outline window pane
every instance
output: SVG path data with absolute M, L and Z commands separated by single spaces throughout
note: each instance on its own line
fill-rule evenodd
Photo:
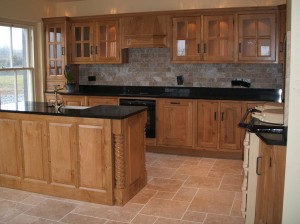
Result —
M 0 34 L 1 32 L 0 39 L 0 68 L 4 67 L 6 68 L 11 67 L 11 50 L 10 52 L 11 47 L 10 40 L 11 38 L 10 27 L 8 27 L 0 26 Z
M 27 50 L 28 33 L 27 29 L 13 27 L 12 30 L 12 42 L 13 54 L 12 59 L 13 63 L 13 67 L 28 67 L 28 62 L 27 57 L 28 59 Z
M 0 91 L 1 97 L 1 105 L 6 104 L 8 104 L 16 102 L 16 98 L 15 91 L 16 91 L 15 86 L 15 78 L 14 71 L 0 71 L 0 85 L 1 93 Z

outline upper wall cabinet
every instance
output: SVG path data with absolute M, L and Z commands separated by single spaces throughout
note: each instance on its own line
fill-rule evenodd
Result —
M 120 46 L 119 21 L 117 20 L 101 20 L 94 22 L 82 22 L 72 22 L 72 50 L 71 59 L 74 64 L 91 63 L 122 63 L 122 58 Z
M 215 16 L 205 15 L 204 16 L 192 17 L 187 17 L 173 18 L 173 55 L 172 61 L 175 62 L 219 62 L 234 62 L 234 15 L 219 15 Z
M 64 71 L 65 65 L 69 62 L 68 51 L 69 51 L 67 43 L 67 34 L 69 23 L 66 17 L 60 18 L 51 18 L 43 19 L 45 32 L 45 50 L 46 56 L 45 54 L 46 82 L 46 90 L 53 90 L 55 85 L 59 85 L 63 86 L 65 82 Z
M 247 14 L 239 15 L 238 18 L 239 26 L 238 30 L 239 42 L 239 47 L 238 61 L 267 62 L 276 62 L 276 13 L 264 13 L 262 14 Z
M 169 47 L 169 38 L 170 20 L 168 15 L 155 15 L 151 14 L 147 15 L 143 14 L 139 14 L 141 15 L 127 16 L 122 18 L 121 21 L 123 35 L 122 36 L 122 48 L 138 48 Z

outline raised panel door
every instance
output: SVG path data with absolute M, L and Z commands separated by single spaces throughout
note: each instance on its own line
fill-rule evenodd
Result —
M 219 112 L 219 103 L 217 102 L 198 101 L 197 106 L 197 145 L 202 148 L 204 148 L 217 149 L 218 145 L 218 140 L 219 118 L 218 120 Z
M 64 95 L 62 98 L 64 105 L 71 106 L 85 106 L 86 104 L 86 97 L 84 96 L 80 96 L 68 95 Z
M 221 102 L 220 105 L 220 131 L 219 148 L 225 150 L 240 150 L 241 148 L 241 130 L 238 126 L 239 121 L 241 120 L 242 114 L 242 107 L 241 103 L 231 102 Z
M 94 61 L 94 23 L 73 23 L 72 26 L 72 53 L 71 58 L 73 62 L 90 62 Z
M 110 151 L 111 145 L 111 129 L 110 120 L 100 120 L 97 125 L 88 124 L 83 124 L 78 126 L 79 160 L 79 187 L 105 191 L 112 192 L 112 188 L 111 184 L 112 180 L 112 156 Z
M 23 166 L 24 174 L 24 178 L 38 180 L 43 181 L 47 181 L 48 177 L 48 162 L 47 139 L 47 133 L 46 122 L 40 121 L 26 120 L 22 120 L 22 143 L 23 147 L 22 148 L 24 165 Z
M 99 97 L 98 97 L 88 97 L 87 100 L 87 105 L 90 106 L 107 105 L 118 105 L 118 99 L 116 98 Z
M 193 140 L 193 100 L 179 100 L 175 99 L 173 100 L 162 100 L 158 101 L 158 130 L 157 128 L 158 134 L 158 143 L 163 145 L 186 146 L 192 146 Z
M 76 180 L 75 174 L 76 168 L 77 158 L 76 141 L 77 137 L 76 132 L 76 128 L 75 124 L 67 123 L 57 123 L 49 122 L 49 142 L 50 164 L 50 183 L 58 185 L 66 185 L 74 187 L 76 184 L 75 180 Z
M 173 21 L 173 61 L 201 61 L 201 51 L 200 46 L 201 30 L 200 17 L 183 17 L 179 18 L 174 18 Z
M 259 14 L 239 15 L 239 27 L 238 31 L 239 37 L 239 52 L 238 61 L 275 61 L 276 59 L 276 14 L 272 13 L 267 13 L 265 14 Z
M 0 130 L 6 130 L 0 132 L 0 174 L 13 176 L 16 177 L 20 177 L 21 175 L 21 157 L 19 147 L 20 149 L 20 136 L 19 125 L 18 120 L 12 119 L 0 119 Z
M 234 45 L 233 47 L 234 39 L 234 29 L 233 25 L 234 17 L 233 15 L 224 15 L 220 16 L 203 16 L 203 43 L 204 43 L 203 47 L 204 61 L 234 61 Z

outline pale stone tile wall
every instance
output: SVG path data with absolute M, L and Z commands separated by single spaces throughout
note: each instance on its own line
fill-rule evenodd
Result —
M 129 63 L 118 65 L 80 65 L 80 76 L 79 85 L 102 85 L 155 86 L 177 86 L 176 76 L 182 75 L 184 80 L 183 86 L 190 87 L 231 87 L 231 79 L 238 78 L 251 79 L 251 88 L 282 88 L 282 64 L 174 64 L 170 63 L 170 49 L 164 48 L 149 49 L 129 49 Z M 88 76 L 96 76 L 96 81 L 88 81 Z

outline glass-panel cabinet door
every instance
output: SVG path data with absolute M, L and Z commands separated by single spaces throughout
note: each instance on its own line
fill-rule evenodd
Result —
M 47 58 L 46 56 L 47 62 L 47 74 L 48 78 L 57 79 L 58 77 L 56 76 L 61 76 L 63 75 L 62 70 L 62 66 L 64 66 L 65 60 L 65 56 L 64 37 L 63 39 L 64 32 L 63 28 L 61 24 L 47 24 L 46 27 L 46 46 Z
M 119 39 L 118 22 L 116 21 L 102 21 L 104 22 L 99 22 L 97 23 L 96 36 L 96 44 L 95 48 L 96 60 L 101 62 L 115 62 L 119 60 L 120 58 Z
M 93 44 L 93 24 L 89 23 L 73 23 L 72 26 L 72 61 L 75 62 L 86 62 L 93 61 L 94 57 L 95 51 Z
M 276 26 L 275 22 L 276 14 L 257 14 L 255 15 L 239 15 L 239 50 L 239 61 L 275 61 L 276 59 L 275 55 L 276 51 L 275 47 L 276 35 Z
M 234 32 L 233 23 L 234 19 L 233 15 L 223 15 L 221 16 L 204 16 L 203 21 L 204 25 L 203 32 L 204 36 L 203 41 L 203 52 L 205 61 L 234 61 L 234 49 L 233 45 L 234 41 Z
M 200 22 L 200 17 L 182 17 L 180 18 L 174 18 L 173 21 L 173 61 L 199 61 L 201 52 L 200 45 L 200 35 L 201 31 Z

